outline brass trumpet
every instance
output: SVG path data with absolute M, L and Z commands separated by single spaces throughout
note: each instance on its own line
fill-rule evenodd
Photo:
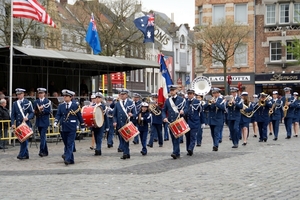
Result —
M 212 98 L 212 99 L 208 101 L 208 105 L 210 105 L 215 102 L 215 98 Z
M 149 110 L 155 115 L 160 115 L 161 113 L 160 109 L 154 104 L 156 103 L 149 103 Z

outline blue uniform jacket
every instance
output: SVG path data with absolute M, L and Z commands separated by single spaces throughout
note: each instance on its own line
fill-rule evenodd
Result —
M 77 121 L 79 121 L 82 129 L 84 126 L 84 122 L 82 117 L 79 105 L 76 101 L 71 101 L 71 106 L 70 104 L 68 111 L 66 108 L 66 103 L 63 103 L 58 106 L 57 114 L 56 114 L 55 118 L 55 122 L 59 123 L 61 126 L 61 131 L 64 132 L 76 132 L 77 128 Z M 72 112 L 74 113 L 70 113 L 70 111 Z M 73 112 L 78 111 L 75 113 Z M 79 111 L 76 110 L 78 110 L 79 108 Z
M 188 124 L 191 129 L 198 129 L 201 124 L 205 124 L 205 119 L 203 111 L 202 113 L 202 108 L 201 104 L 199 100 L 192 98 L 194 99 L 188 100 L 190 99 L 186 99 L 186 105 L 185 103 L 184 113 L 186 120 Z
M 294 111 L 296 106 L 294 102 L 294 100 L 295 102 L 294 97 L 290 97 L 292 98 L 288 98 L 288 102 L 293 102 L 289 105 L 289 109 L 287 111 L 286 118 L 294 118 Z M 283 108 L 285 105 L 286 100 L 285 96 L 283 97 L 281 98 L 283 99 L 281 99 L 283 103 Z
M 245 123 L 250 123 L 251 121 L 251 116 L 250 118 L 245 116 L 246 115 L 241 114 L 240 124 Z M 253 111 L 253 104 L 251 103 L 247 104 L 249 105 L 245 105 L 249 107 L 245 109 L 244 112 L 249 113 Z
M 208 111 L 208 115 L 207 122 L 208 125 L 212 125 L 223 126 L 224 122 L 224 114 L 225 106 L 222 98 L 217 98 L 215 103 L 210 104 L 212 105 L 204 104 L 204 110 L 207 111 Z
M 117 123 L 117 129 L 118 129 L 124 126 L 127 122 L 128 116 L 127 118 L 127 113 L 131 112 L 133 116 L 132 117 L 132 118 L 136 118 L 136 108 L 132 100 L 128 99 L 127 98 L 125 105 L 124 104 L 124 108 L 126 112 L 126 114 L 122 108 L 121 103 L 122 102 L 121 100 L 115 104 L 113 112 L 113 119 L 114 123 Z
M 168 120 L 170 123 L 175 122 L 178 116 L 180 114 L 176 112 L 172 109 L 169 98 L 165 101 L 162 111 L 162 117 L 163 119 L 168 118 Z M 184 109 L 185 104 L 185 100 L 182 97 L 178 96 L 177 96 L 175 101 L 174 103 L 178 110 L 179 113 L 180 111 L 180 110 Z
M 300 115 L 299 117 L 300 113 L 300 100 L 295 100 L 294 104 L 295 106 L 294 117 L 294 121 L 297 122 L 299 121 Z
M 257 110 L 256 115 L 256 121 L 259 122 L 267 122 L 267 124 L 270 120 L 269 114 L 269 110 L 272 106 L 272 102 L 270 101 L 266 101 L 266 102 L 265 106 L 262 106 Z
M 138 130 L 142 132 L 143 130 L 143 132 L 148 131 L 148 123 L 151 123 L 151 116 L 152 116 L 149 111 L 145 111 L 147 112 L 141 112 L 141 122 L 142 123 L 138 124 Z M 139 113 L 136 118 L 137 122 L 138 121 L 138 117 Z
M 30 128 L 31 126 L 30 120 L 34 118 L 34 113 L 32 105 L 30 101 L 26 99 L 23 99 L 23 101 L 20 105 L 22 110 L 23 110 L 24 116 L 28 115 L 27 116 L 28 120 L 27 119 L 26 123 Z M 23 117 L 19 108 L 17 104 L 18 100 L 14 102 L 13 101 L 11 116 L 11 124 L 13 125 L 16 120 L 16 127 L 18 127 L 23 121 Z
M 275 105 L 274 109 L 273 110 L 273 115 L 272 113 L 270 117 L 271 119 L 272 120 L 281 120 L 283 117 L 283 113 L 282 106 L 283 104 L 281 100 L 277 99 L 276 102 L 273 98 L 272 101 L 272 106 Z
M 34 110 L 38 110 L 37 106 L 41 106 L 42 105 L 44 106 L 42 110 L 36 117 L 36 121 L 35 123 L 36 127 L 48 127 L 50 123 L 49 122 L 50 115 L 51 111 L 51 101 L 48 100 L 50 99 L 44 98 L 42 102 L 41 103 L 40 99 L 36 99 L 33 106 Z
M 235 104 L 234 104 L 231 106 L 228 105 L 228 101 L 227 100 L 225 104 L 227 111 L 227 120 L 238 120 L 238 122 L 241 118 L 240 108 L 241 110 L 243 107 L 243 102 L 242 102 L 240 97 L 236 97 L 235 100 Z

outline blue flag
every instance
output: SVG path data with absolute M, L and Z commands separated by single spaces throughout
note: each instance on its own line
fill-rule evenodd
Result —
M 144 37 L 144 43 L 150 42 L 154 43 L 154 16 L 153 14 L 149 14 L 142 17 L 136 18 L 134 21 L 135 26 L 143 33 Z
M 93 50 L 93 53 L 96 55 L 102 52 L 102 50 L 99 37 L 98 34 L 93 14 L 92 14 L 88 29 L 87 30 L 86 38 L 85 38 L 87 43 L 88 43 Z

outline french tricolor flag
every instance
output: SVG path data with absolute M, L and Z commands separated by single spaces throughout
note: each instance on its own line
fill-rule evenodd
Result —
M 159 54 L 158 56 L 160 65 L 160 72 L 162 76 L 162 80 L 160 89 L 158 91 L 158 105 L 162 107 L 163 107 L 165 101 L 168 97 L 169 91 L 169 86 L 174 84 L 173 83 L 173 82 L 170 75 L 167 67 L 164 60 L 164 56 L 163 54 Z

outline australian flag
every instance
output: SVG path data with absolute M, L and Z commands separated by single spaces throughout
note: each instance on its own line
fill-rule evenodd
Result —
M 100 53 L 101 53 L 102 50 L 99 37 L 98 34 L 93 14 L 92 14 L 88 29 L 87 30 L 86 38 L 85 38 L 87 43 L 88 43 L 93 50 L 93 53 L 96 55 Z
M 137 28 L 144 34 L 144 43 L 150 42 L 154 43 L 154 15 L 153 13 L 149 13 L 151 14 L 141 17 L 140 17 L 134 20 L 134 23 Z

